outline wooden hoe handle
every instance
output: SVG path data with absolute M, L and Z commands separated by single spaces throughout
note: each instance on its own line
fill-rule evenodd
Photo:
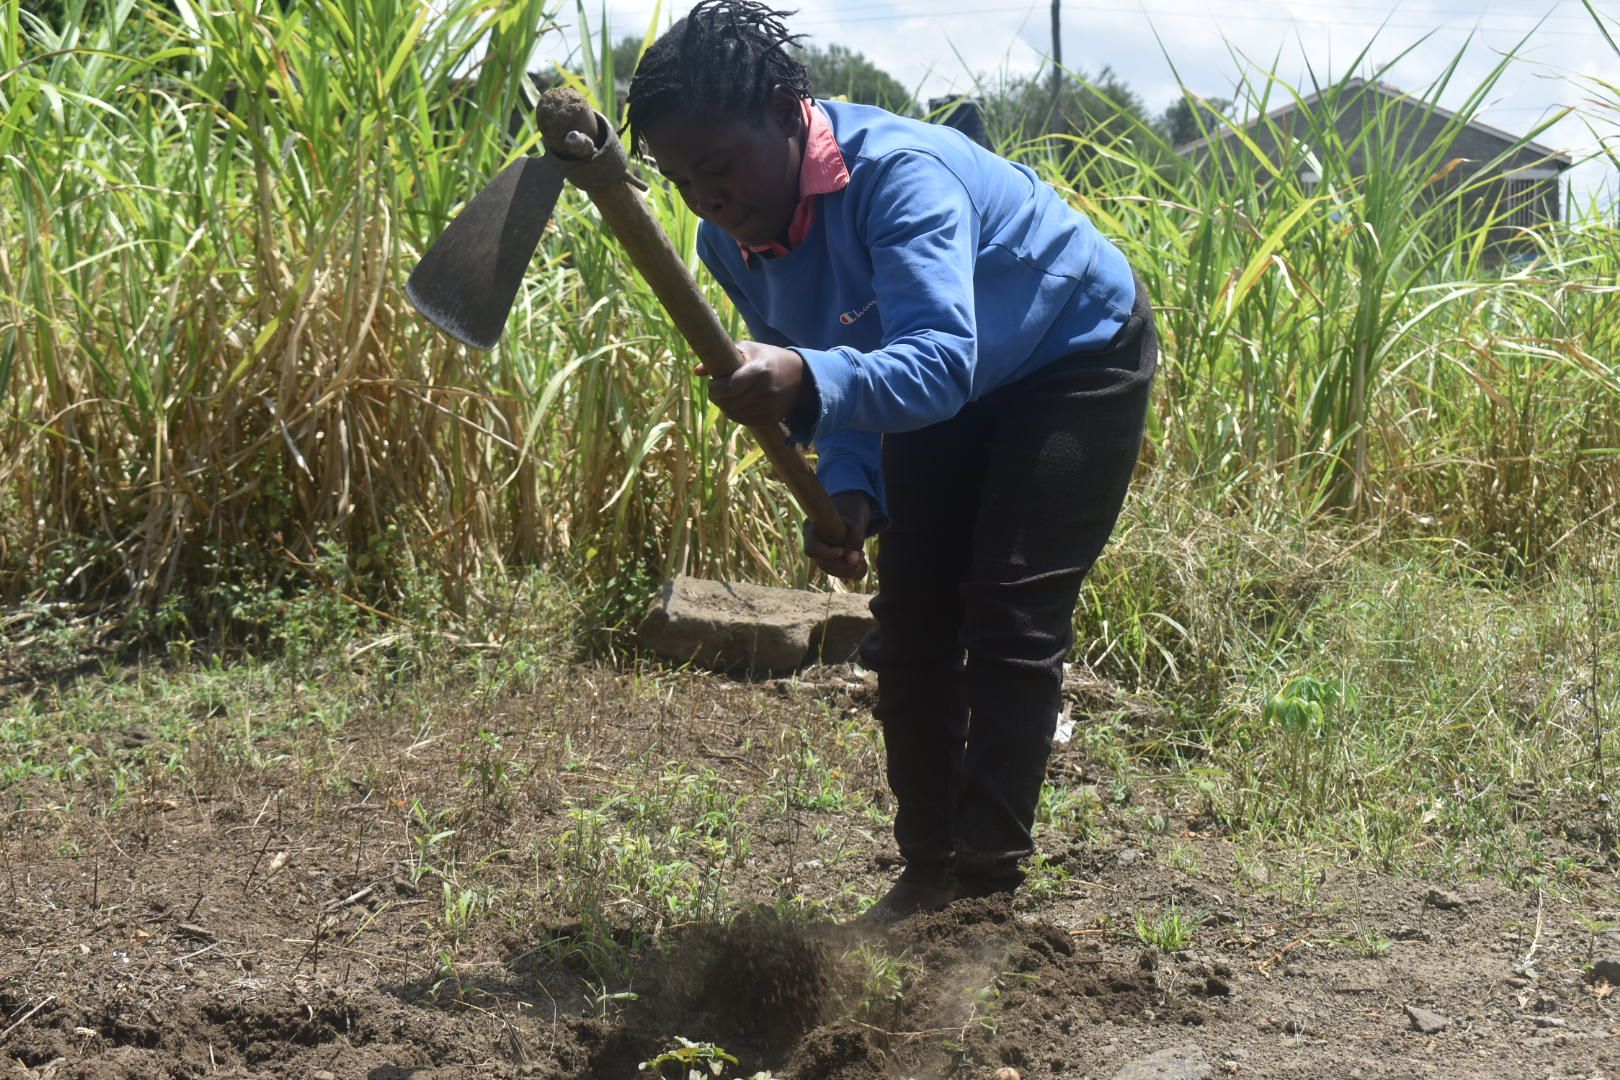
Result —
M 695 354 L 710 371 L 723 377 L 732 374 L 742 365 L 735 344 L 632 181 L 624 151 L 610 125 L 575 90 L 558 87 L 543 94 L 537 110 L 548 154 L 578 166 L 564 166 L 568 178 L 584 189 Z M 822 539 L 837 547 L 845 540 L 846 526 L 834 503 L 801 454 L 789 444 L 780 425 L 749 427 L 778 476 L 788 487 Z

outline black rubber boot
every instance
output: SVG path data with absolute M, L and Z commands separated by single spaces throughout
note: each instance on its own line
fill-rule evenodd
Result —
M 1011 897 L 1022 883 L 1022 877 L 992 877 L 973 875 L 963 875 L 958 880 L 953 899 L 982 898 L 1002 896 Z
M 855 920 L 857 925 L 875 927 L 883 926 L 914 915 L 942 910 L 958 896 L 956 885 L 949 863 L 913 863 L 908 865 L 889 891 Z
M 985 857 L 959 852 L 954 873 L 956 898 L 985 898 L 999 896 L 1011 897 L 1023 882 L 1026 875 L 1020 857 Z

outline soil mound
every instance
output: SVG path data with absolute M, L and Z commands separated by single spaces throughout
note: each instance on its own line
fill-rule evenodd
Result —
M 1095 1019 L 1152 1016 L 1159 1022 L 1200 1024 L 1196 1005 L 1165 1011 L 1152 967 L 1106 962 L 1094 947 L 1077 947 L 1068 932 L 1046 923 L 1021 921 L 1004 899 L 961 902 L 941 913 L 909 919 L 874 934 L 849 927 L 792 923 L 765 912 L 745 916 L 728 926 L 690 929 L 640 985 L 638 1003 L 617 1025 L 577 1031 L 573 1055 L 593 1080 L 621 1080 L 634 1075 L 635 1064 L 673 1046 L 676 1036 L 720 1046 L 740 1060 L 727 1076 L 768 1069 L 793 1080 L 849 1080 L 942 1074 L 969 1064 L 1019 1066 L 1071 1059 L 1071 1033 Z
M 674 972 L 696 972 L 695 981 L 672 980 L 678 1014 L 702 1018 L 715 1032 L 714 1042 L 756 1051 L 762 1060 L 777 1061 L 808 1031 L 823 1022 L 836 1006 L 834 987 L 838 960 L 826 940 L 814 940 L 804 925 L 784 922 L 771 914 L 746 914 L 725 928 L 704 927 L 685 938 L 673 961 Z

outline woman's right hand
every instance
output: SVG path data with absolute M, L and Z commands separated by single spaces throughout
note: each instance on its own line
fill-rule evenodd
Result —
M 829 575 L 852 580 L 862 578 L 867 572 L 864 545 L 872 515 L 872 505 L 868 495 L 859 491 L 844 491 L 832 495 L 831 499 L 845 523 L 847 532 L 843 544 L 837 545 L 829 544 L 817 533 L 811 521 L 804 522 L 804 551 Z

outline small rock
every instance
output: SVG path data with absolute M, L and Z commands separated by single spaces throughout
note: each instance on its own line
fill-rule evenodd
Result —
M 1528 987 L 1532 984 L 1532 980 L 1522 975 L 1514 975 L 1509 977 L 1505 980 L 1507 985 L 1511 988 L 1516 989 L 1523 989 Z
M 1166 1049 L 1127 1064 L 1116 1073 L 1113 1080 L 1209 1080 L 1214 1071 L 1196 1046 L 1186 1045 Z
M 336 1080 L 335 1074 L 327 1070 L 316 1070 L 311 1075 L 311 1080 Z
M 1396 929 L 1392 935 L 1396 941 L 1415 941 L 1429 943 L 1433 941 L 1433 933 L 1427 929 L 1413 927 L 1403 924 Z
M 1535 1025 L 1539 1028 L 1554 1028 L 1563 1027 L 1566 1023 L 1565 1019 L 1549 1016 L 1538 1016 L 1533 1018 Z
M 1449 1026 L 1450 1020 L 1443 1015 L 1428 1009 L 1409 1005 L 1405 1007 L 1405 1012 L 1409 1019 L 1414 1030 L 1424 1034 L 1431 1035 L 1437 1034 L 1445 1030 Z
M 1142 856 L 1142 852 L 1133 848 L 1126 847 L 1122 849 L 1117 853 L 1116 858 L 1117 865 L 1122 868 L 1127 868 L 1140 860 Z
M 1011 1067 L 1003 1067 L 996 1070 L 993 1076 L 993 1080 L 1021 1080 L 1021 1075 L 1017 1070 Z
M 1464 907 L 1464 900 L 1454 893 L 1437 888 L 1430 888 L 1423 898 L 1423 903 L 1427 906 L 1443 910 L 1458 910 Z
M 1559 1007 L 1559 1003 L 1556 997 L 1544 993 L 1539 995 L 1533 1006 L 1536 1012 L 1546 1014 L 1556 1012 Z
M 1620 956 L 1609 956 L 1598 960 L 1593 965 L 1589 975 L 1589 980 L 1595 983 L 1600 980 L 1608 982 L 1612 986 L 1620 987 Z
M 720 582 L 681 576 L 665 584 L 636 631 L 642 646 L 667 658 L 719 670 L 746 670 L 756 675 L 797 669 L 807 664 L 844 662 L 853 657 L 863 636 L 876 624 L 867 608 L 870 597 L 856 594 L 835 594 L 765 587 L 738 582 Z

